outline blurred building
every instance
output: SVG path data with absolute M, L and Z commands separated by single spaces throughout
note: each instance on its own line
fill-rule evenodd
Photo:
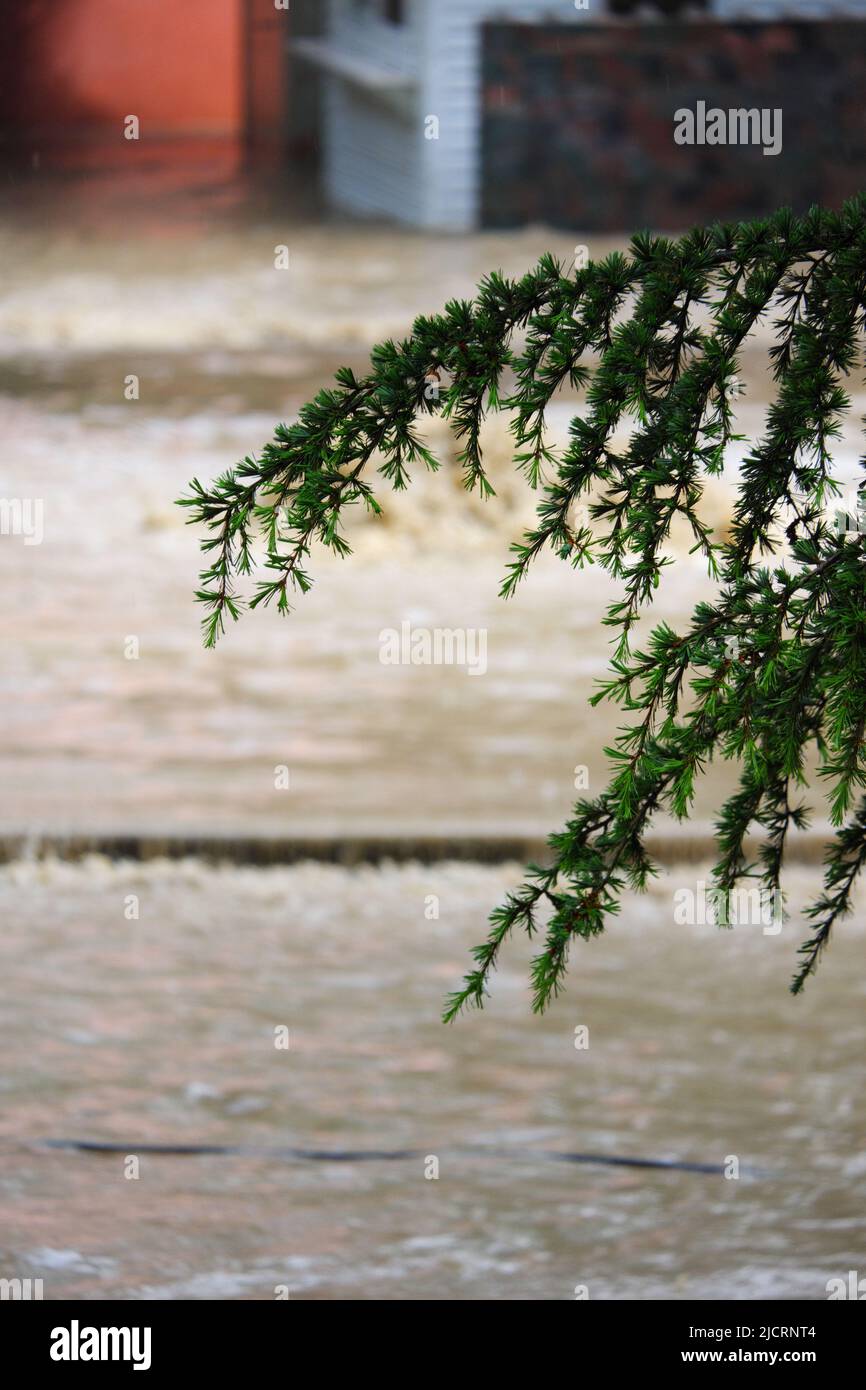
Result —
M 537 221 L 589 231 L 621 230 L 642 224 L 673 229 L 702 219 L 754 215 L 782 203 L 837 202 L 866 184 L 866 138 L 861 96 L 866 69 L 866 0 L 183 0 L 33 0 L 1 0 L 4 42 L 0 54 L 0 153 L 23 167 L 103 174 L 195 169 L 229 180 L 242 171 L 265 170 L 271 190 L 320 188 L 327 205 L 340 212 L 384 217 L 421 227 L 461 231 Z M 712 108 L 782 111 L 783 138 L 772 156 L 757 147 L 673 143 L 673 113 L 700 103 Z
M 692 5 L 679 0 L 576 0 L 570 4 L 528 0 L 329 0 L 323 34 L 294 40 L 294 57 L 321 74 L 322 181 L 330 204 L 353 213 L 380 214 L 423 227 L 463 230 L 538 220 L 597 231 L 647 224 L 674 227 L 712 216 L 745 216 L 785 202 L 837 201 L 866 183 L 866 146 L 859 96 L 866 69 L 866 0 L 712 0 Z M 783 109 L 782 151 L 768 158 L 759 148 L 681 148 L 673 143 L 673 112 L 702 99 L 709 107 Z
M 144 162 L 158 152 L 160 160 L 236 167 L 254 152 L 281 157 L 287 130 L 286 54 L 289 29 L 288 0 L 281 7 L 272 0 L 65 0 L 61 7 L 49 0 L 6 0 L 2 5 L 3 44 L 0 48 L 0 136 L 7 161 L 68 169 L 109 169 L 135 152 Z M 130 138 L 128 117 L 138 121 L 138 139 Z

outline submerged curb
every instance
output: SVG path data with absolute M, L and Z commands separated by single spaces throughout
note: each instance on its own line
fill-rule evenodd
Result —
M 83 834 L 0 834 L 0 864 L 55 859 L 73 863 L 90 855 L 137 862 L 194 858 L 211 862 L 255 866 L 279 866 L 311 861 L 348 867 L 392 863 L 457 861 L 483 864 L 545 862 L 550 851 L 543 837 L 526 836 L 454 834 L 422 836 L 381 835 L 369 836 L 264 836 L 94 832 Z M 703 863 L 717 855 L 715 835 L 711 829 L 651 834 L 646 837 L 648 852 L 662 864 Z M 815 831 L 792 837 L 785 857 L 788 863 L 821 864 L 831 834 Z
M 425 1150 L 412 1148 L 382 1149 L 327 1149 L 295 1146 L 272 1148 L 244 1144 L 123 1142 L 61 1138 L 46 1138 L 38 1145 L 43 1148 L 101 1155 L 138 1154 L 166 1157 L 243 1157 L 273 1161 L 331 1162 L 352 1163 L 426 1159 Z M 450 1149 L 452 1154 L 473 1157 L 571 1163 L 575 1164 L 663 1170 L 726 1176 L 725 1164 L 670 1158 L 660 1158 L 541 1149 L 536 1150 L 507 1146 L 463 1144 Z M 740 1177 L 770 1177 L 769 1169 L 748 1168 L 740 1170 Z

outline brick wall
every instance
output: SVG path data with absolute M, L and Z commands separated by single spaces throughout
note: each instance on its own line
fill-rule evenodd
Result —
M 75 0 L 62 6 L 18 0 L 3 27 L 3 42 L 0 46 L 0 119 L 11 129 L 36 129 L 44 139 L 65 139 L 80 132 L 106 129 L 118 134 L 125 114 L 136 114 L 150 134 L 231 134 L 241 126 L 241 0 L 101 0 Z
M 800 209 L 816 201 L 834 205 L 866 185 L 866 120 L 862 93 L 866 84 L 866 24 L 852 20 L 756 24 L 697 23 L 611 26 L 489 25 L 484 30 L 482 113 L 482 220 L 486 226 L 501 227 L 536 221 L 588 231 L 632 230 L 642 226 L 674 230 L 702 221 L 759 215 L 784 203 Z M 679 145 L 674 142 L 674 112 L 703 100 L 708 108 L 781 108 L 783 149 L 773 157 L 750 145 Z

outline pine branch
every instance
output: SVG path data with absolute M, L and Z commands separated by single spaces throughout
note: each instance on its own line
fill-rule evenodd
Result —
M 739 787 L 719 810 L 716 884 L 724 894 L 750 876 L 779 891 L 790 828 L 806 825 L 809 809 L 797 799 L 814 753 L 836 835 L 828 853 L 823 893 L 807 912 L 814 925 L 792 988 L 797 993 L 815 968 L 866 860 L 866 797 L 850 810 L 866 779 L 866 536 L 831 525 L 826 506 L 839 492 L 832 451 L 849 404 L 845 381 L 862 362 L 866 307 L 866 196 L 836 212 L 814 209 L 799 219 L 786 210 L 761 221 L 696 230 L 675 241 L 641 234 L 629 248 L 567 275 L 551 255 L 518 281 L 492 272 L 472 300 L 448 303 L 441 315 L 417 319 L 407 340 L 378 346 L 362 379 L 346 369 L 269 442 L 207 488 L 195 479 L 182 503 L 204 531 L 200 600 L 207 647 L 249 606 L 274 602 L 281 613 L 312 583 L 305 567 L 315 542 L 347 556 L 345 509 L 358 503 L 379 514 L 371 470 L 397 490 L 409 485 L 411 468 L 439 466 L 417 432 L 418 416 L 439 411 L 455 431 L 465 486 L 493 497 L 482 459 L 483 421 L 490 410 L 511 413 L 516 466 L 539 493 L 535 525 L 513 547 L 501 593 L 510 595 L 547 548 L 576 567 L 600 563 L 623 587 L 603 621 L 618 635 L 611 673 L 590 701 L 612 700 L 636 717 L 608 748 L 612 779 L 600 797 L 578 803 L 566 827 L 550 839 L 551 864 L 531 867 L 524 883 L 492 915 L 487 940 L 475 949 L 473 967 L 446 1003 L 445 1019 L 482 1004 L 502 947 L 515 928 L 543 939 L 531 969 L 533 1009 L 542 1011 L 561 989 L 573 939 L 599 935 L 627 887 L 643 890 L 654 871 L 644 836 L 657 809 L 688 817 L 697 779 L 716 755 L 739 765 Z M 741 468 L 730 534 L 719 540 L 700 514 L 705 482 L 721 472 L 737 426 L 733 391 L 740 350 L 765 321 L 776 335 L 768 357 L 777 388 L 763 437 L 753 442 Z M 677 516 L 684 518 L 718 588 L 714 602 L 699 602 L 685 633 L 659 623 L 639 652 L 630 639 L 670 564 L 668 538 Z M 585 393 L 586 407 L 573 418 L 568 446 L 559 456 L 548 441 L 545 412 L 565 385 Z M 745 848 L 753 825 L 764 834 L 754 863 Z M 591 524 L 575 525 L 574 506 L 588 497 Z M 253 597 L 242 599 L 237 584 L 258 571 Z M 628 445 L 615 452 L 614 433 L 628 426 Z M 501 394 L 508 371 L 515 385 Z

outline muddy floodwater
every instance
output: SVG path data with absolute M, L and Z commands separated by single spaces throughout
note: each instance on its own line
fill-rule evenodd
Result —
M 568 814 L 580 765 L 597 786 L 621 715 L 613 705 L 591 711 L 587 699 L 608 667 L 610 633 L 600 622 L 620 588 L 599 568 L 576 573 L 555 557 L 543 556 L 511 602 L 497 598 L 511 544 L 533 520 L 536 499 L 511 462 L 513 440 L 503 419 L 488 421 L 483 447 L 498 496 L 486 504 L 464 492 L 453 437 L 438 419 L 426 431 L 443 467 L 395 497 L 382 482 L 383 521 L 355 517 L 348 530 L 356 554 L 338 563 L 316 551 L 308 565 L 316 585 L 287 621 L 260 609 L 229 632 L 215 653 L 202 651 L 193 592 L 201 562 L 197 537 L 174 502 L 193 476 L 209 480 L 264 443 L 345 360 L 361 369 L 377 336 L 405 332 L 416 314 L 472 287 L 491 263 L 518 274 L 549 245 L 566 257 L 568 244 L 544 231 L 454 240 L 347 229 L 295 230 L 291 272 L 274 271 L 270 249 L 279 228 L 252 228 L 228 237 L 156 245 L 45 238 L 36 243 L 10 231 L 0 245 L 17 272 L 0 295 L 0 416 L 4 433 L 3 494 L 39 502 L 41 537 L 0 536 L 0 580 L 6 600 L 0 681 L 5 709 L 0 755 L 0 829 L 29 832 L 121 829 L 270 834 L 476 831 L 544 834 Z M 476 677 L 460 665 L 385 665 L 382 634 L 403 625 L 486 633 L 485 671 Z M 661 617 L 681 627 L 711 587 L 689 531 L 674 529 L 671 567 L 639 636 Z M 743 354 L 747 380 L 739 407 L 744 430 L 757 434 L 773 390 L 760 349 Z M 729 520 L 736 449 L 727 476 L 707 484 L 706 517 L 722 533 Z M 837 447 L 840 477 L 853 476 L 863 399 L 857 396 Z M 551 440 L 563 444 L 577 403 L 564 397 L 550 411 Z M 732 773 L 716 767 L 717 788 L 699 787 L 696 814 L 706 820 Z M 275 795 L 276 767 L 287 767 L 291 786 Z M 137 399 L 123 398 L 129 377 L 136 379 Z
M 163 225 L 144 199 L 113 219 L 61 199 L 46 211 L 7 198 L 0 238 L 0 417 L 4 438 L 1 496 L 40 502 L 40 538 L 2 534 L 0 831 L 25 836 L 25 858 L 0 868 L 0 1277 L 42 1279 L 46 1298 L 298 1299 L 573 1299 L 581 1286 L 594 1298 L 825 1299 L 827 1280 L 866 1270 L 863 915 L 842 922 L 818 976 L 797 1001 L 787 993 L 815 868 L 791 869 L 791 920 L 779 933 L 675 924 L 672 893 L 707 878 L 709 866 L 674 864 L 643 899 L 629 899 L 603 939 L 574 948 L 568 993 L 540 1020 L 527 1007 L 527 942 L 512 943 L 485 1012 L 443 1029 L 438 1011 L 520 867 L 459 864 L 253 868 L 195 862 L 40 861 L 40 836 L 84 833 L 248 836 L 543 835 L 562 824 L 578 786 L 599 791 L 621 711 L 586 704 L 610 657 L 602 616 L 619 591 L 606 575 L 544 558 L 510 604 L 496 598 L 510 544 L 532 520 L 535 500 L 513 470 L 507 425 L 490 422 L 484 452 L 499 496 L 487 505 L 464 494 L 448 429 L 434 420 L 428 432 L 444 468 L 395 499 L 382 486 L 385 520 L 353 524 L 350 562 L 311 561 L 316 587 L 287 622 L 265 611 L 248 615 L 215 652 L 202 652 L 193 600 L 199 549 L 174 500 L 194 474 L 207 480 L 264 443 L 343 362 L 362 370 L 372 344 L 472 288 L 493 265 L 516 276 L 551 248 L 567 262 L 579 237 L 538 229 L 469 239 L 266 219 L 220 221 L 218 202 Z M 485 669 L 383 663 L 383 635 L 404 625 L 485 633 Z M 684 534 L 672 534 L 673 565 L 652 614 L 681 626 L 710 585 Z M 765 329 L 742 356 L 741 428 L 756 435 L 772 398 Z M 738 1174 L 556 1161 L 573 1153 L 703 1164 Z M 852 420 L 835 442 L 841 478 L 853 477 L 864 396 L 854 384 Z M 739 455 L 707 489 L 708 520 L 725 531 Z M 698 793 L 694 820 L 705 828 L 734 770 L 714 765 Z M 563 397 L 551 409 L 551 441 L 563 442 L 577 402 Z M 146 1146 L 226 1146 L 241 1153 L 153 1154 Z M 62 1146 L 77 1141 L 115 1146 L 108 1154 Z M 274 268 L 278 244 L 290 247 L 289 271 Z
M 866 1250 L 866 1171 L 862 1082 L 864 987 L 862 920 L 843 925 L 817 977 L 797 1001 L 786 992 L 800 921 L 767 936 L 757 927 L 675 926 L 671 892 L 705 870 L 664 877 L 647 898 L 631 899 L 603 938 L 574 948 L 569 990 L 542 1020 L 530 1015 L 525 984 L 526 944 L 507 950 L 486 1010 L 445 1029 L 437 1020 L 443 994 L 458 980 L 488 911 L 517 879 L 518 867 L 409 866 L 351 871 L 314 865 L 272 870 L 217 869 L 193 862 L 118 867 L 96 859 L 80 865 L 16 865 L 0 872 L 0 968 L 4 984 L 0 1276 L 43 1278 L 45 1298 L 274 1298 L 277 1285 L 310 1299 L 573 1299 L 576 1285 L 588 1285 L 590 1298 L 823 1299 L 828 1279 L 862 1267 Z M 740 1165 L 740 1176 L 573 1165 L 543 1158 L 548 1150 Z M 147 1143 L 240 1145 L 260 1156 L 139 1156 L 139 1176 L 126 1177 L 129 1157 Z M 279 1148 L 418 1151 L 406 1160 L 301 1161 L 267 1157 Z M 114 1141 L 121 1152 L 103 1155 L 43 1148 L 45 1140 Z M 791 876 L 795 899 L 808 885 L 801 869 Z M 276 1028 L 288 1028 L 289 1049 L 275 1048 Z M 427 919 L 432 894 L 438 899 L 438 919 Z M 134 894 L 139 919 L 125 918 Z

